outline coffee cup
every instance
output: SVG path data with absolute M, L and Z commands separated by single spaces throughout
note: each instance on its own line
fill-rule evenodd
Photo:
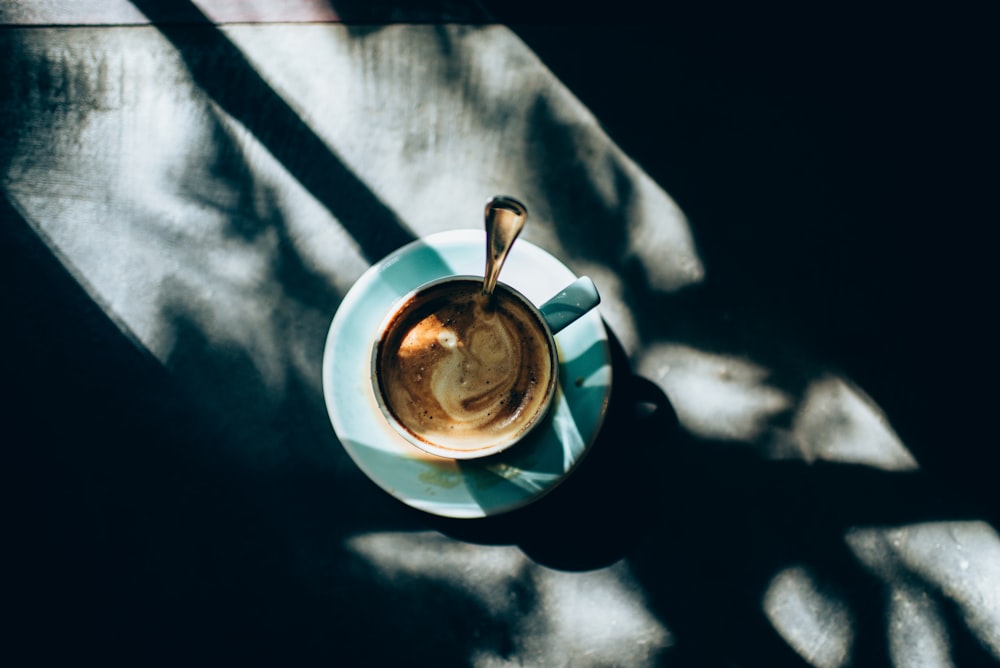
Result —
M 492 295 L 482 293 L 482 276 L 448 276 L 420 286 L 398 300 L 379 326 L 371 347 L 371 385 L 382 416 L 401 437 L 420 450 L 436 456 L 464 460 L 493 456 L 521 441 L 544 421 L 556 394 L 559 372 L 559 354 L 554 336 L 596 306 L 601 300 L 591 278 L 581 277 L 538 307 L 510 285 L 498 283 Z

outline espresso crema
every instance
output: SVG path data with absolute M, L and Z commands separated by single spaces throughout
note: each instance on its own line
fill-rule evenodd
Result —
M 468 452 L 486 448 L 515 437 L 540 418 L 555 378 L 555 359 L 549 345 L 547 332 L 537 316 L 500 285 L 491 298 L 481 293 L 481 281 L 458 279 L 429 287 L 409 300 L 388 325 L 376 352 L 378 382 L 383 402 L 399 423 L 420 440 L 445 449 Z

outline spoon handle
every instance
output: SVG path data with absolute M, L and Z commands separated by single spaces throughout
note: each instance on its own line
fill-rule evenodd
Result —
M 501 268 L 511 247 L 523 228 L 527 218 L 527 209 L 524 204 L 509 196 L 495 196 L 485 206 L 485 220 L 487 248 L 487 259 L 483 285 L 483 292 L 488 295 L 493 293 Z

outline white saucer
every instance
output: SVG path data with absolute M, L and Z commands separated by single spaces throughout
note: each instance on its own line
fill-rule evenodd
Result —
M 596 308 L 555 336 L 560 355 L 560 387 L 548 419 L 526 440 L 495 457 L 461 462 L 425 454 L 404 440 L 382 419 L 372 388 L 369 365 L 370 351 L 376 328 L 398 299 L 420 284 L 452 274 L 482 274 L 485 249 L 485 231 L 457 230 L 431 235 L 400 248 L 366 271 L 343 299 L 333 319 L 326 341 L 322 370 L 324 395 L 331 422 L 340 442 L 359 468 L 380 487 L 406 504 L 435 515 L 457 518 L 475 518 L 503 513 L 528 504 L 553 488 L 570 473 L 596 438 L 604 421 L 611 390 L 611 364 L 607 333 Z M 538 306 L 577 278 L 565 265 L 544 250 L 522 239 L 515 243 L 504 265 L 502 281 L 517 289 Z

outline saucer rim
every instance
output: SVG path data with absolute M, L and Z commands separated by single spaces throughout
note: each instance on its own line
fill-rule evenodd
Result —
M 427 496 L 421 497 L 396 491 L 389 475 L 380 474 L 376 466 L 356 452 L 349 435 L 342 436 L 338 428 L 339 414 L 351 408 L 336 400 L 333 384 L 336 366 L 333 351 L 339 333 L 350 314 L 360 307 L 358 303 L 370 289 L 376 275 L 405 255 L 426 247 L 435 250 L 453 244 L 457 246 L 477 246 L 485 242 L 485 231 L 472 229 L 452 229 L 418 238 L 393 251 L 367 269 L 355 282 L 341 300 L 331 321 L 324 346 L 321 383 L 328 417 L 338 441 L 355 465 L 378 487 L 403 504 L 439 517 L 459 519 L 481 518 L 505 514 L 532 504 L 561 486 L 586 457 L 604 427 L 613 390 L 613 368 L 607 327 L 596 308 L 583 317 L 592 318 L 593 333 L 582 339 L 588 345 L 600 341 L 603 361 L 597 369 L 606 373 L 599 409 L 587 436 L 581 435 L 582 447 L 564 471 L 538 491 L 507 502 L 484 506 L 480 500 L 473 499 L 467 502 L 437 502 Z M 569 276 L 577 277 L 576 273 L 548 251 L 526 240 L 519 240 L 519 246 L 530 246 L 554 268 L 558 267 Z M 457 465 L 474 460 L 456 460 L 422 453 L 425 457 L 455 462 L 457 475 L 468 479 Z M 385 307 L 391 311 L 408 292 L 397 293 Z M 402 460 L 416 460 L 401 451 L 382 451 Z M 508 449 L 484 459 L 502 460 Z M 364 337 L 369 347 L 377 334 L 377 330 Z M 557 395 L 553 402 L 554 408 L 563 389 L 557 382 Z M 356 408 L 359 402 L 347 402 Z M 565 363 L 559 362 L 560 373 Z M 437 278 L 422 281 L 429 283 Z

